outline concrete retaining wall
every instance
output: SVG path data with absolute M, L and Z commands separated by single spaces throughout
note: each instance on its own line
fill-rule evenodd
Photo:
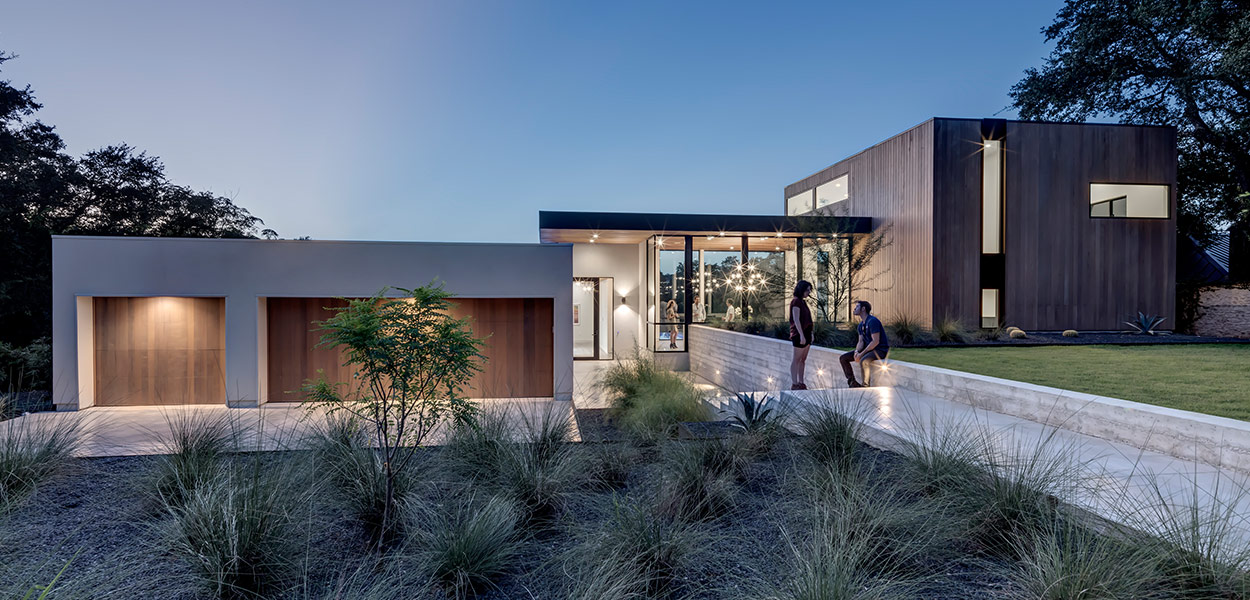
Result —
M 1213 287 L 1201 290 L 1199 300 L 1199 317 L 1193 324 L 1195 334 L 1206 336 L 1250 338 L 1250 288 Z
M 873 385 L 888 385 L 1152 451 L 1250 473 L 1250 423 L 1242 421 L 922 365 L 892 360 L 884 371 L 874 374 Z M 731 391 L 789 389 L 789 362 L 793 350 L 789 342 L 701 326 L 691 327 L 691 371 Z M 808 357 L 808 387 L 846 387 L 838 363 L 839 351 L 813 347 Z

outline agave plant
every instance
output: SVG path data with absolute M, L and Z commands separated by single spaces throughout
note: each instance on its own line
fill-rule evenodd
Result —
M 1165 319 L 1165 317 L 1150 315 L 1138 312 L 1135 320 L 1124 322 L 1135 330 L 1129 333 L 1149 335 L 1166 335 L 1166 332 L 1154 331 Z
M 736 428 L 745 431 L 758 431 L 771 425 L 770 415 L 775 411 L 772 407 L 775 398 L 767 395 L 758 401 L 749 394 L 739 393 L 731 402 L 729 408 L 721 412 L 728 414 L 731 425 Z

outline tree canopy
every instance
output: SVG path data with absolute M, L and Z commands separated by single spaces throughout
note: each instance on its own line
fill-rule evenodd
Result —
M 1246 2 L 1230 0 L 1067 0 L 1052 24 L 1042 30 L 1047 41 L 1056 44 L 1041 69 L 1028 69 L 1010 93 L 1022 119 L 1082 121 L 1092 118 L 1116 118 L 1125 123 L 1174 125 L 1178 133 L 1179 171 L 1179 229 L 1203 240 L 1219 227 L 1247 223 L 1245 194 L 1250 191 L 1250 13 Z
M 0 341 L 22 346 L 51 334 L 51 234 L 186 237 L 277 237 L 273 230 L 261 229 L 263 222 L 235 204 L 231 199 L 173 184 L 166 178 L 161 160 L 122 143 L 95 150 L 77 158 L 65 153 L 65 145 L 53 127 L 34 118 L 40 107 L 30 86 L 17 87 L 7 80 L 0 80 Z M 15 56 L 0 51 L 0 68 Z

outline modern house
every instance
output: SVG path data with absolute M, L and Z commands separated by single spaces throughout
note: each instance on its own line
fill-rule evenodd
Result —
M 338 297 L 368 297 L 387 285 L 414 286 L 437 279 L 458 296 L 457 314 L 473 317 L 476 332 L 487 338 L 487 367 L 471 384 L 470 395 L 482 398 L 571 398 L 574 360 L 606 360 L 630 355 L 637 347 L 680 369 L 688 364 L 689 328 L 717 320 L 784 319 L 790 291 L 799 278 L 814 282 L 813 311 L 820 320 L 845 321 L 852 298 L 869 299 L 883 316 L 906 315 L 925 323 L 953 317 L 967 326 L 1017 325 L 1026 329 L 1114 330 L 1138 310 L 1174 319 L 1176 131 L 1165 127 L 1017 122 L 998 120 L 932 119 L 785 188 L 782 215 L 741 215 L 539 212 L 539 244 L 475 244 L 53 237 L 54 401 L 58 408 L 197 403 L 250 405 L 294 401 L 300 383 L 322 371 L 331 377 L 350 377 L 336 351 L 319 347 L 313 323 L 328 316 Z M 857 264 L 873 240 L 884 245 L 866 265 Z

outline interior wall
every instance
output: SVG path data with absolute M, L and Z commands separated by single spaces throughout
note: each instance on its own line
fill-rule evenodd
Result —
M 640 274 L 639 259 L 640 253 L 638 244 L 614 244 L 586 243 L 573 245 L 573 277 L 612 277 L 614 289 L 612 295 L 607 299 L 613 313 L 614 354 L 618 357 L 629 357 L 644 339 L 640 337 L 640 303 L 645 302 L 645 296 L 639 290 Z M 626 298 L 626 304 L 621 304 L 621 297 Z

